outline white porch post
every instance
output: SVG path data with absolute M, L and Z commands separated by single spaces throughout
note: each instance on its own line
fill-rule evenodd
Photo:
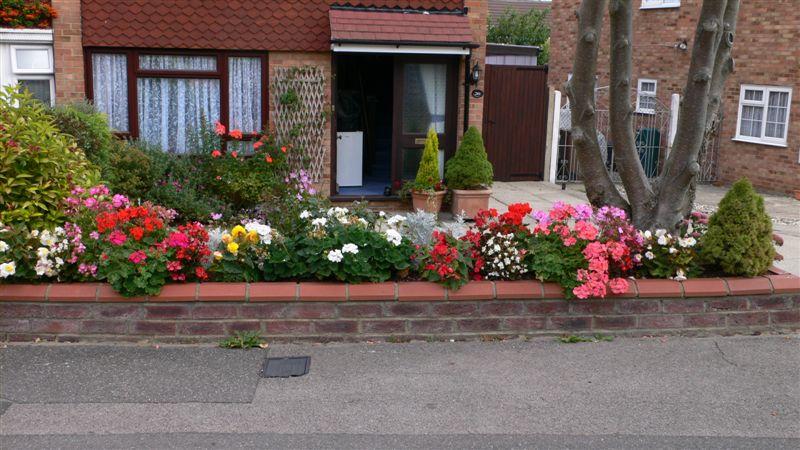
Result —
M 547 181 L 553 183 L 557 183 L 558 155 L 560 124 L 561 96 L 561 92 L 557 90 L 554 90 L 551 105 L 552 126 L 551 129 L 551 133 L 548 139 L 549 145 L 548 149 L 549 159 L 549 167 Z

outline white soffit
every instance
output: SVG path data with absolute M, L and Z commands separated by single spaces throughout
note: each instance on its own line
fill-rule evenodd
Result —
M 49 44 L 53 42 L 53 33 L 52 29 L 8 29 L 0 28 L 0 43 L 29 44 Z
M 341 43 L 334 43 L 330 45 L 333 52 L 352 53 L 416 54 L 437 55 L 470 55 L 470 50 L 468 47 L 444 46 L 406 45 L 400 44 L 363 44 Z

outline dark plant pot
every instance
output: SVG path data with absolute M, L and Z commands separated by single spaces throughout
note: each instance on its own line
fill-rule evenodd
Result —
M 422 210 L 429 213 L 436 214 L 440 212 L 443 199 L 447 191 L 423 192 L 411 191 L 413 210 Z
M 462 211 L 466 219 L 473 219 L 480 210 L 485 210 L 489 208 L 489 202 L 492 191 L 491 189 L 475 190 L 467 190 L 453 189 L 452 204 L 451 212 L 455 215 L 462 214 Z

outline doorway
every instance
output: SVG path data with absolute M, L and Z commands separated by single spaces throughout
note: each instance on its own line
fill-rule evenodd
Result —
M 339 54 L 337 58 L 337 77 L 336 82 L 337 172 L 336 176 L 339 195 L 350 196 L 381 196 L 391 194 L 392 186 L 393 82 L 394 59 L 392 55 L 368 54 Z

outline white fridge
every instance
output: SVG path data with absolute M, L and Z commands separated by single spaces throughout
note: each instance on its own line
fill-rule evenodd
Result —
M 363 131 L 356 131 L 354 132 L 337 132 L 337 150 L 336 182 L 339 187 L 363 186 Z

